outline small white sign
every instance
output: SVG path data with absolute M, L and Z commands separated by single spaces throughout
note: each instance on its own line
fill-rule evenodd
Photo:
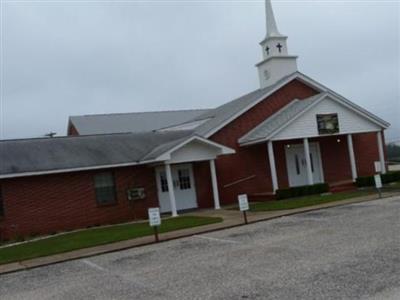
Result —
M 159 226 L 161 225 L 161 221 L 160 212 L 159 208 L 150 208 L 148 209 L 149 223 L 151 227 L 157 226 Z
M 382 185 L 381 176 L 378 174 L 374 176 L 375 184 L 376 188 L 382 188 Z
M 380 161 L 375 161 L 374 163 L 375 171 L 376 173 L 380 173 L 381 171 L 381 165 Z
M 238 195 L 238 199 L 240 211 L 245 211 L 249 210 L 249 207 L 248 198 L 246 194 L 240 194 L 242 195 Z

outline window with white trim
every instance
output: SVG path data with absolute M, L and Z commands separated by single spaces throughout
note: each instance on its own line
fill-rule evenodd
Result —
M 319 134 L 331 134 L 338 133 L 339 131 L 339 126 L 338 115 L 337 113 L 334 113 L 330 114 L 317 114 L 316 117 L 317 118 L 318 130 Z
M 112 204 L 116 203 L 116 196 L 114 176 L 113 173 L 109 172 L 103 172 L 105 173 L 100 173 L 95 175 L 94 178 L 95 189 L 96 199 L 97 204 L 101 205 Z

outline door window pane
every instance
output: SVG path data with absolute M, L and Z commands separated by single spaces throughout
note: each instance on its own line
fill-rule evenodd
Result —
M 310 157 L 311 167 L 312 172 L 314 173 L 314 166 L 312 153 L 310 153 Z
M 300 173 L 299 159 L 297 154 L 295 154 L 295 160 L 296 172 L 298 176 Z
M 184 190 L 191 189 L 190 173 L 188 169 L 180 169 L 179 171 L 178 169 L 178 174 L 179 186 L 181 190 Z
M 165 171 L 161 171 L 160 174 L 160 178 L 161 192 L 168 192 L 168 184 Z

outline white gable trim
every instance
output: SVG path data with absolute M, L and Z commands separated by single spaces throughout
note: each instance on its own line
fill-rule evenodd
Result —
M 321 93 L 328 92 L 332 94 L 341 99 L 349 105 L 363 113 L 380 124 L 383 128 L 387 128 L 391 124 L 385 121 L 373 114 L 340 95 L 314 80 L 307 76 L 299 72 L 296 72 L 277 85 L 277 86 L 260 97 L 255 101 L 250 104 L 211 130 L 204 134 L 205 137 L 208 138 L 233 121 L 256 105 L 291 81 L 295 79 L 299 79 L 298 80 Z
M 217 148 L 221 151 L 220 154 L 221 155 L 233 154 L 237 152 L 233 149 L 220 144 L 209 140 L 205 138 L 195 135 L 180 143 L 156 158 L 157 161 L 166 161 L 171 159 L 171 154 L 181 148 L 193 141 L 199 141 L 212 147 Z
M 323 93 L 320 98 L 310 105 L 303 110 L 293 118 L 291 119 L 282 126 L 271 133 L 268 136 L 241 144 L 241 146 L 246 146 L 255 144 L 273 139 L 278 133 L 282 131 L 286 128 L 293 123 L 308 111 L 327 98 L 328 98 L 334 101 L 350 110 L 380 127 L 385 128 L 382 123 L 378 122 L 377 120 L 373 119 L 365 113 L 365 110 L 359 110 L 357 106 L 355 107 L 346 101 L 329 92 L 327 93 Z M 339 135 L 351 133 L 358 133 L 356 132 L 341 132 L 333 135 Z M 363 132 L 370 132 L 368 131 L 360 131 Z M 306 137 L 312 137 L 310 136 L 303 136 Z M 247 136 L 250 132 L 246 134 Z M 319 135 L 315 137 L 322 136 Z M 295 101 L 291 102 L 292 103 Z

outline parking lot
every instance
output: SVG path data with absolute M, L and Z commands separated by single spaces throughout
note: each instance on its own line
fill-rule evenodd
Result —
M 0 299 L 7 299 L 400 299 L 400 198 L 397 197 L 305 213 L 217 232 L 152 245 L 5 275 L 0 275 Z

